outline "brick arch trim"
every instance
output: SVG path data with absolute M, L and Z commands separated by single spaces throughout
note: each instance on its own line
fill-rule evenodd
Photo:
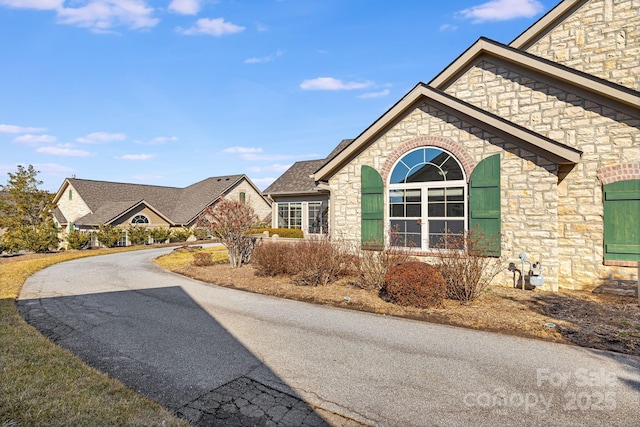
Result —
M 381 174 L 383 182 L 387 183 L 390 174 L 393 167 L 397 161 L 399 159 L 408 152 L 416 148 L 425 147 L 436 147 L 444 149 L 454 155 L 461 164 L 465 172 L 466 181 L 469 182 L 472 170 L 475 168 L 475 163 L 470 155 L 461 146 L 450 139 L 436 136 L 421 136 L 407 141 L 403 143 L 393 151 L 393 152 L 387 159 L 382 167 Z
M 620 181 L 640 179 L 640 162 L 633 163 L 624 163 L 603 167 L 597 170 L 597 176 L 600 181 L 604 185 Z

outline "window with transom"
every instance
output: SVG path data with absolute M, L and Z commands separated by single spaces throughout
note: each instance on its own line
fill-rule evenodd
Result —
M 436 147 L 421 147 L 406 154 L 395 164 L 390 176 L 388 199 L 389 226 L 394 237 L 390 243 L 397 246 L 426 250 L 436 248 L 456 249 L 448 246 L 448 236 L 463 234 L 467 226 L 467 189 L 464 172 L 460 163 L 451 153 Z
M 134 216 L 131 221 L 132 224 L 149 224 L 149 220 L 145 215 L 139 214 L 135 216 Z

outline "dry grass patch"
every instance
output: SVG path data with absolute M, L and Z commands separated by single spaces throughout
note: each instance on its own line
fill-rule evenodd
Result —
M 0 260 L 0 356 L 0 426 L 36 425 L 71 425 L 130 426 L 149 425 L 188 426 L 186 422 L 178 419 L 158 404 L 139 395 L 119 382 L 85 364 L 69 352 L 58 347 L 25 322 L 18 312 L 15 301 L 27 277 L 41 269 L 60 262 L 91 256 L 143 248 L 128 248 L 77 252 L 73 251 L 56 254 L 19 256 Z

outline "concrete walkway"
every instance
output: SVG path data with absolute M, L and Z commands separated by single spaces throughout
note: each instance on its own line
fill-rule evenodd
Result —
M 77 260 L 54 266 L 33 275 L 25 285 L 18 304 L 26 318 L 47 335 L 88 362 L 199 425 L 353 425 L 357 422 L 372 425 L 549 425 L 640 426 L 640 358 L 611 353 L 306 304 L 212 286 L 168 273 L 151 263 L 150 259 L 171 249 L 158 249 Z

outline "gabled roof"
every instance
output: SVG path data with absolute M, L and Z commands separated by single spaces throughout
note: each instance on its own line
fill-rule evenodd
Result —
M 59 190 L 54 200 L 56 204 L 68 186 L 70 184 L 92 212 L 75 221 L 80 225 L 94 225 L 102 223 L 110 223 L 138 206 L 143 205 L 148 207 L 173 225 L 187 225 L 194 219 L 206 208 L 212 204 L 242 180 L 246 180 L 255 188 L 249 179 L 244 175 L 225 176 L 208 178 L 184 188 L 90 180 L 71 178 L 66 179 Z
M 545 137 L 521 126 L 515 124 L 444 93 L 423 83 L 419 83 L 414 88 L 330 161 L 317 171 L 314 177 L 316 181 L 324 181 L 338 169 L 341 165 L 359 153 L 369 142 L 386 129 L 407 112 L 416 107 L 419 103 L 426 102 L 437 107 L 496 135 L 560 164 L 578 162 L 581 155 L 580 151 Z
M 262 193 L 268 195 L 305 194 L 314 194 L 322 192 L 317 187 L 313 176 L 314 172 L 320 168 L 325 162 L 324 158 L 319 160 L 302 161 L 296 162 L 268 187 Z
M 524 50 L 533 44 L 562 21 L 569 15 L 589 0 L 564 0 L 553 8 L 510 43 L 511 47 Z
M 274 195 L 285 195 L 290 194 L 303 195 L 316 194 L 325 192 L 317 187 L 313 174 L 325 164 L 331 160 L 347 146 L 351 143 L 352 139 L 343 139 L 331 152 L 325 159 L 321 159 L 296 162 L 275 181 L 269 187 L 263 191 L 263 194 Z
M 478 62 L 481 57 L 493 58 L 511 67 L 525 69 L 531 74 L 543 75 L 547 79 L 557 81 L 597 97 L 606 98 L 613 102 L 637 109 L 640 105 L 640 93 L 631 89 L 591 75 L 533 55 L 526 53 L 492 40 L 482 37 L 456 59 L 433 79 L 429 82 L 430 86 L 443 90 L 453 82 L 473 64 Z

